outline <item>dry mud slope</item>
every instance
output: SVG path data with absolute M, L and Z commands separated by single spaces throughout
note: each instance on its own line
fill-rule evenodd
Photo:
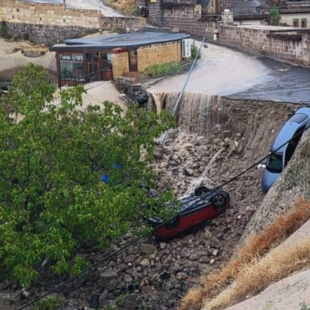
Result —
M 83 306 L 89 306 L 89 301 L 92 294 L 100 294 L 100 304 L 103 309 L 110 305 L 114 309 L 153 309 L 168 310 L 176 309 L 179 301 L 191 286 L 196 284 L 201 274 L 218 266 L 229 259 L 238 243 L 246 225 L 264 198 L 260 186 L 261 170 L 253 169 L 223 188 L 231 193 L 232 208 L 201 229 L 178 239 L 167 242 L 156 243 L 151 237 L 130 247 L 120 255 L 105 264 L 101 264 L 93 271 L 64 286 L 59 293 L 63 296 L 64 302 L 61 309 L 79 309 Z M 154 160 L 153 166 L 157 174 L 158 190 L 171 189 L 178 198 L 189 193 L 208 165 L 209 169 L 203 181 L 209 187 L 221 185 L 225 181 L 238 174 L 268 153 L 271 143 L 282 124 L 299 106 L 283 103 L 236 100 L 187 93 L 181 100 L 176 118 L 178 127 L 168 133 L 163 153 Z M 80 254 L 92 263 L 96 263 L 112 251 L 118 250 L 136 237 L 128 232 L 121 241 L 113 245 L 110 250 L 103 252 L 95 245 L 89 244 L 79 248 Z M 172 110 L 177 98 L 178 94 L 154 94 L 154 100 L 150 100 L 149 107 L 154 110 L 166 109 Z M 43 281 L 30 292 L 32 296 L 43 293 L 60 281 Z M 17 289 L 16 285 L 7 284 L 6 293 L 10 289 Z M 214 162 L 210 165 L 212 158 Z

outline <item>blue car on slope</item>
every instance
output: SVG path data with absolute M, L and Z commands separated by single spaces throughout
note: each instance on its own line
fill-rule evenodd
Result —
M 291 158 L 305 129 L 310 123 L 310 107 L 302 107 L 296 111 L 294 115 L 289 118 L 283 126 L 275 139 L 270 150 L 271 154 L 267 161 L 266 167 L 261 181 L 261 185 L 264 192 L 266 193 L 281 174 L 283 170 Z M 292 139 L 288 144 L 282 145 L 286 142 L 290 140 Z

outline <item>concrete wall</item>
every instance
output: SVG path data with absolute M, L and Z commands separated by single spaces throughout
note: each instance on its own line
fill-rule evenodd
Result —
M 182 61 L 181 42 L 173 42 L 171 43 L 164 44 L 158 45 L 154 45 L 145 47 L 141 47 L 137 50 L 138 58 L 138 71 L 141 72 L 146 68 L 155 64 L 161 64 L 170 62 L 175 61 Z

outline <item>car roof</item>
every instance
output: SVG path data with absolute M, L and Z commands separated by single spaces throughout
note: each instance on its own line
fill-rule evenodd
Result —
M 291 139 L 299 128 L 309 123 L 310 117 L 310 108 L 306 107 L 302 108 L 298 109 L 295 114 L 288 119 L 281 129 L 274 141 L 271 150 L 275 150 L 277 149 L 286 142 Z M 287 144 L 280 149 L 276 152 L 284 152 L 287 146 Z

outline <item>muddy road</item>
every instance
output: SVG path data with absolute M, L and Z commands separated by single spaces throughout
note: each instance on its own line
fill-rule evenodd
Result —
M 199 93 L 211 95 L 227 96 L 234 99 L 269 100 L 280 102 L 303 103 L 310 105 L 310 69 L 290 65 L 282 63 L 263 57 L 255 57 L 223 47 L 213 45 L 208 43 L 208 48 L 202 48 L 202 57 L 197 62 L 192 74 L 186 87 L 186 92 Z M 186 74 L 181 75 L 167 78 L 149 88 L 150 91 L 159 92 L 180 92 L 186 79 Z M 196 41 L 196 46 L 199 47 L 200 43 Z

